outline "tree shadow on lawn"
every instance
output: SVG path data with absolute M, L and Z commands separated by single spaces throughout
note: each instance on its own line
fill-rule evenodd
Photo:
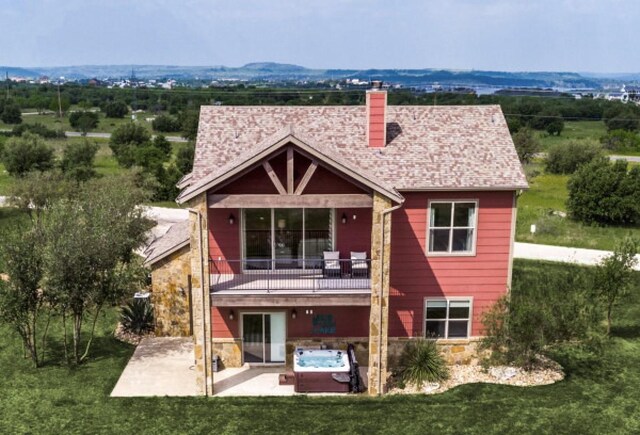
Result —
M 81 370 L 87 367 L 87 364 L 93 362 L 100 362 L 106 360 L 119 360 L 123 361 L 123 366 L 132 354 L 135 348 L 134 346 L 120 341 L 113 337 L 105 336 L 100 337 L 94 337 L 87 358 L 82 364 L 78 365 L 70 364 L 69 368 L 73 370 Z M 41 367 L 58 366 L 66 366 L 64 355 L 64 344 L 63 340 L 52 340 L 47 342 L 46 357 Z M 83 335 L 83 340 L 79 352 L 84 353 L 86 343 L 89 337 Z M 68 349 L 69 355 L 72 359 L 72 343 L 68 342 Z
M 640 325 L 636 324 L 630 324 L 617 326 L 612 327 L 611 334 L 613 336 L 626 339 L 633 339 L 640 338 Z

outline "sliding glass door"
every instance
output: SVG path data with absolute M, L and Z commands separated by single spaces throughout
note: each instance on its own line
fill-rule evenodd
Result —
M 296 269 L 319 268 L 323 257 L 323 251 L 332 250 L 334 245 L 333 240 L 334 213 L 332 209 L 244 209 L 243 214 L 243 232 L 245 269 Z
M 243 360 L 246 363 L 279 363 L 285 361 L 286 338 L 286 318 L 284 312 L 273 312 L 269 313 L 246 313 L 242 314 Z

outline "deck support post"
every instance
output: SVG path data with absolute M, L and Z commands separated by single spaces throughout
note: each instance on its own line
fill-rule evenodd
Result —
M 207 194 L 203 193 L 189 201 L 190 223 L 191 268 L 192 284 L 191 292 L 195 366 L 197 389 L 203 395 L 209 396 L 213 395 L 213 388 L 211 320 L 210 287 L 210 280 L 208 259 L 209 255 L 208 236 L 208 213 Z
M 387 380 L 388 330 L 390 252 L 391 244 L 391 215 L 383 212 L 391 207 L 391 200 L 374 191 L 372 216 L 371 255 L 371 303 L 369 327 L 369 357 L 368 380 L 368 395 L 377 396 L 383 394 Z

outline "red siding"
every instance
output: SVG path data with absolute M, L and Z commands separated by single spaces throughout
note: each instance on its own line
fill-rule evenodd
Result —
M 357 186 L 343 178 L 320 166 L 319 166 L 304 190 L 303 194 L 340 194 L 363 193 L 363 191 Z
M 393 212 L 392 237 L 389 337 L 418 336 L 423 335 L 424 313 L 424 297 L 452 296 L 473 297 L 473 309 L 472 336 L 481 335 L 481 314 L 502 295 L 506 292 L 510 257 L 513 192 L 431 192 L 427 193 L 404 193 L 406 200 L 402 208 Z M 428 216 L 427 210 L 428 202 L 433 199 L 478 199 L 478 230 L 475 256 L 426 257 L 425 252 Z
M 254 308 L 249 307 L 233 309 L 234 313 L 234 320 L 229 320 L 229 308 L 212 307 L 212 330 L 213 338 L 240 338 L 240 313 L 247 312 L 287 311 L 287 339 L 297 338 L 348 337 L 368 337 L 369 307 L 295 307 L 297 314 L 296 319 L 291 318 L 291 307 L 268 309 L 258 307 Z M 336 334 L 313 334 L 312 319 L 314 315 L 322 315 L 324 314 L 333 315 L 336 328 Z M 306 314 L 305 310 L 313 310 L 313 314 Z
M 239 260 L 241 256 L 240 241 L 240 210 L 236 209 L 208 209 L 209 258 L 213 260 Z M 239 273 L 239 263 L 233 262 L 228 265 L 235 273 Z M 229 224 L 229 215 L 233 215 L 235 221 L 233 225 Z M 218 266 L 226 269 L 226 265 L 218 263 Z
M 367 252 L 367 257 L 371 259 L 371 233 L 372 213 L 372 209 L 355 208 L 357 209 L 336 209 L 335 215 L 336 219 L 336 240 L 337 250 L 340 251 L 340 258 L 346 259 L 350 259 L 350 251 L 363 252 Z M 343 224 L 341 220 L 344 213 L 347 217 L 347 223 Z M 353 218 L 354 214 L 356 217 L 355 221 Z

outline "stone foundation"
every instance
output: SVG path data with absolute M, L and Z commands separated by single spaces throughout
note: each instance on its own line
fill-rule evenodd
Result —
M 212 354 L 216 355 L 220 358 L 221 368 L 242 367 L 242 340 L 230 338 L 231 339 L 213 339 L 212 344 Z
M 190 331 L 189 283 L 187 278 L 191 273 L 190 252 L 189 247 L 185 247 L 163 259 L 152 266 L 152 293 L 151 300 L 154 307 L 155 331 L 155 336 L 190 336 Z
M 478 356 L 477 352 L 478 350 L 479 339 L 466 339 L 462 340 L 438 340 L 436 344 L 447 364 L 466 365 L 472 363 Z M 412 340 L 411 338 L 390 338 L 388 344 L 389 360 L 389 364 L 391 368 L 397 367 L 398 362 L 404 348 L 408 342 Z

